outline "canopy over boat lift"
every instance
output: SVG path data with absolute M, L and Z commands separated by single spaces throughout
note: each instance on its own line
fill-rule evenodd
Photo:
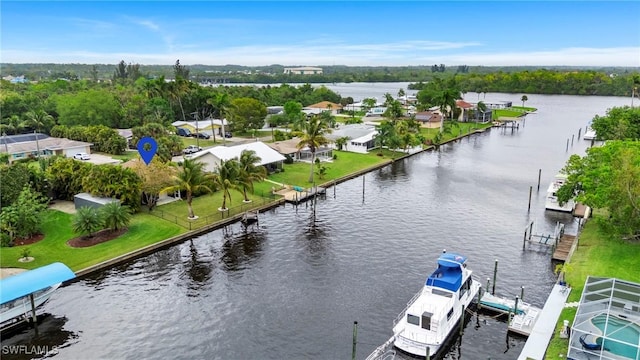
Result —
M 33 294 L 38 291 L 45 289 L 49 287 L 75 278 L 75 273 L 68 267 L 62 263 L 57 262 L 32 270 L 26 271 L 10 277 L 0 280 L 0 304 L 4 304 L 29 295 L 31 303 L 33 319 L 36 320 L 36 312 Z

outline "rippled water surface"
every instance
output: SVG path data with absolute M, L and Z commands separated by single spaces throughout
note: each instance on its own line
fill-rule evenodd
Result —
M 516 296 L 525 285 L 525 300 L 541 307 L 553 283 L 553 266 L 544 248 L 521 249 L 524 227 L 533 219 L 536 233 L 551 233 L 557 220 L 567 224 L 571 233 L 577 225 L 569 215 L 544 213 L 544 190 L 571 153 L 583 154 L 589 142 L 578 139 L 577 134 L 595 114 L 603 114 L 608 107 L 626 105 L 627 98 L 530 95 L 526 105 L 540 108 L 516 131 L 496 129 L 443 146 L 440 151 L 422 153 L 328 189 L 326 198 L 318 201 L 314 227 L 310 204 L 280 207 L 261 215 L 258 226 L 244 230 L 239 223 L 98 274 L 59 290 L 44 308 L 49 315 L 37 338 L 31 331 L 3 340 L 3 344 L 46 344 L 57 347 L 57 359 L 343 359 L 351 357 L 353 321 L 359 321 L 357 355 L 361 360 L 392 335 L 391 323 L 434 268 L 435 260 L 443 249 L 468 255 L 469 266 L 484 285 L 493 272 L 494 260 L 500 260 L 496 293 Z M 515 359 L 523 347 L 523 338 L 506 336 L 506 322 L 484 317 L 467 324 L 461 343 L 451 346 L 447 359 Z M 371 88 L 364 84 L 343 84 L 334 89 L 344 96 L 365 97 L 356 87 Z M 485 101 L 512 100 L 518 104 L 520 95 L 488 94 Z M 529 185 L 534 187 L 531 211 L 527 212 Z M 543 169 L 540 192 L 536 191 L 539 169 Z M 378 93 L 398 93 L 395 84 Z M 476 94 L 466 96 L 475 101 Z

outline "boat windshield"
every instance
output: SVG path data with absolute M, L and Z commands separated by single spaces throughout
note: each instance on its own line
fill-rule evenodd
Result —
M 438 288 L 433 288 L 432 291 L 433 294 L 450 298 L 452 297 L 453 293 L 437 289 Z

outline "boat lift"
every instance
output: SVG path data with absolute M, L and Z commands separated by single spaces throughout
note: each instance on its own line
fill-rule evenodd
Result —
M 25 297 L 29 297 L 31 308 L 30 309 L 34 325 L 37 324 L 36 307 L 34 297 L 34 293 L 47 288 L 75 278 L 75 273 L 63 263 L 57 262 L 42 267 L 20 273 L 0 280 L 0 304 L 3 305 L 12 301 Z M 25 320 L 29 312 L 25 312 Z

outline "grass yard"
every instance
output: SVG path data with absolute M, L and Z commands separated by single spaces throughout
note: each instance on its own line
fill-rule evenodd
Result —
M 125 151 L 124 154 L 120 155 L 114 155 L 106 153 L 98 152 L 95 153 L 98 154 L 110 157 L 116 159 L 120 160 L 123 162 L 125 162 L 139 157 L 139 154 L 137 150 L 133 150 L 135 151 Z
M 618 278 L 634 282 L 640 282 L 640 243 L 630 243 L 613 237 L 599 226 L 597 219 L 592 219 L 586 225 L 579 238 L 579 245 L 570 262 L 566 267 L 565 281 L 573 287 L 567 302 L 580 301 L 581 296 L 587 276 L 611 277 Z M 571 324 L 578 309 L 572 308 L 563 310 L 558 321 L 554 335 L 547 350 L 545 359 L 565 359 L 568 349 L 568 339 L 560 339 L 557 335 L 561 329 L 563 320 L 569 320 Z
M 447 120 L 444 125 L 447 126 L 447 124 L 451 124 L 451 133 L 443 133 L 443 142 L 451 139 L 468 133 L 476 130 L 491 127 L 491 123 L 484 124 L 472 122 L 460 122 Z M 429 128 L 421 127 L 420 130 L 421 134 L 425 136 L 426 139 L 433 140 L 436 135 L 440 132 L 440 128 Z
M 314 179 L 316 184 L 320 184 L 330 182 L 335 179 L 339 178 L 363 169 L 390 161 L 389 151 L 383 152 L 384 156 L 377 156 L 377 149 L 368 154 L 361 154 L 335 150 L 334 149 L 333 154 L 337 155 L 337 159 L 330 163 L 323 162 L 320 164 L 327 168 L 326 174 L 321 179 L 317 174 L 317 166 L 314 166 Z M 295 186 L 299 186 L 307 188 L 311 185 L 308 181 L 310 172 L 311 164 L 309 163 L 296 162 L 296 163 L 283 165 L 286 171 L 269 175 L 269 179 L 276 182 Z
M 73 270 L 77 271 L 87 267 L 160 241 L 185 232 L 185 229 L 169 222 L 147 214 L 138 214 L 134 215 L 127 232 L 119 238 L 90 247 L 82 248 L 73 248 L 67 245 L 67 241 L 78 236 L 70 229 L 73 215 L 54 210 L 50 210 L 45 213 L 42 229 L 45 235 L 44 239 L 34 244 L 7 248 L 3 247 L 0 253 L 1 267 L 17 267 L 31 269 L 43 266 L 58 261 L 64 263 Z M 22 263 L 18 261 L 26 247 L 35 260 L 28 263 Z
M 253 194 L 248 193 L 248 198 L 253 201 L 249 203 L 243 203 L 244 197 L 240 191 L 235 190 L 231 190 L 231 201 L 227 200 L 226 206 L 230 210 L 224 214 L 217 209 L 222 206 L 223 196 L 221 191 L 196 197 L 192 202 L 192 207 L 195 215 L 199 217 L 197 220 L 188 220 L 188 209 L 186 201 L 180 200 L 156 207 L 153 211 L 154 215 L 162 218 L 171 223 L 178 224 L 186 228 L 196 229 L 220 220 L 224 218 L 248 211 L 273 200 L 268 197 L 260 197 L 261 193 L 257 191 Z M 269 189 L 273 186 L 270 184 Z
M 498 120 L 502 117 L 506 117 L 510 118 L 519 117 L 525 115 L 523 111 L 514 110 L 508 109 L 494 109 L 493 112 L 492 116 L 494 120 Z
M 195 145 L 199 144 L 199 146 L 203 148 L 206 147 L 217 145 L 222 143 L 222 139 L 220 136 L 216 136 L 216 141 L 214 142 L 212 137 L 209 139 L 198 139 L 191 137 L 180 137 L 185 148 L 186 147 L 190 145 Z

